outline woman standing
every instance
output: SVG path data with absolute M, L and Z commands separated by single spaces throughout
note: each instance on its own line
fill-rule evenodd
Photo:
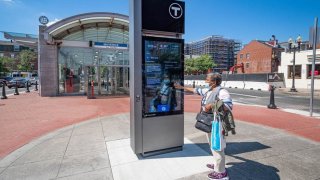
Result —
M 214 107 L 212 104 L 216 102 L 216 99 L 222 100 L 224 104 L 224 110 L 232 109 L 232 101 L 229 92 L 225 89 L 221 88 L 222 76 L 217 73 L 211 73 L 207 75 L 205 81 L 206 85 L 205 88 L 184 88 L 187 90 L 193 90 L 193 92 L 203 97 L 201 102 L 202 110 L 208 113 L 212 113 L 212 107 Z M 222 145 L 221 151 L 217 151 L 212 149 L 211 144 L 211 133 L 207 133 L 207 137 L 213 157 L 213 164 L 207 164 L 207 167 L 213 170 L 212 172 L 208 174 L 208 178 L 214 180 L 228 180 L 229 178 L 225 166 L 225 156 L 224 149 L 226 146 L 226 141 L 223 132 L 220 132 L 222 137 L 221 147 Z M 215 98 L 208 98 L 213 95 Z

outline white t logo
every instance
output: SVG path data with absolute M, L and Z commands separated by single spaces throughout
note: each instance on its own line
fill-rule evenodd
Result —
M 176 19 L 180 18 L 182 16 L 183 12 L 183 10 L 181 6 L 177 3 L 172 3 L 169 8 L 169 13 L 171 16 L 172 17 Z

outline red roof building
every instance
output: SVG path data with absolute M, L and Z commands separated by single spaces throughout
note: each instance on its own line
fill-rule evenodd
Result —
M 239 64 L 243 63 L 244 67 L 244 73 L 246 74 L 257 73 L 266 73 L 277 72 L 281 61 L 281 53 L 283 50 L 283 48 L 280 48 L 277 41 L 273 35 L 273 40 L 267 41 L 262 41 L 254 40 L 252 41 L 248 44 L 241 50 L 239 52 L 237 56 L 237 64 Z M 242 71 L 238 70 L 237 73 L 242 73 Z

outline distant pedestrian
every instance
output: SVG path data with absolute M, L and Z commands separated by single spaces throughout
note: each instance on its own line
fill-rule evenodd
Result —
M 216 107 L 213 105 L 222 99 L 223 105 L 222 111 L 226 111 L 228 108 L 232 110 L 232 101 L 229 92 L 225 89 L 221 88 L 222 76 L 217 73 L 211 73 L 206 75 L 205 84 L 206 82 L 205 88 L 183 88 L 193 92 L 203 97 L 201 102 L 202 110 L 208 113 L 212 113 L 213 111 L 212 107 Z M 221 133 L 221 151 L 213 150 L 211 142 L 211 133 L 207 133 L 207 137 L 213 157 L 213 164 L 207 164 L 207 167 L 213 170 L 212 172 L 208 174 L 208 178 L 214 180 L 228 180 L 229 178 L 225 166 L 225 155 L 224 150 L 226 147 L 226 141 L 223 130 Z M 212 95 L 217 98 L 208 98 Z M 214 133 L 216 132 L 211 132 Z

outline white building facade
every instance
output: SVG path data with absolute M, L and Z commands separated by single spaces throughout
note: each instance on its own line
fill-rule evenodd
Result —
M 295 88 L 299 90 L 300 89 L 310 89 L 311 87 L 311 75 L 313 56 L 313 51 L 311 50 L 308 50 L 304 51 L 299 51 L 301 52 L 296 51 L 295 56 Z M 294 54 L 292 51 L 291 53 L 287 51 L 288 52 L 282 52 L 281 57 L 281 64 L 279 67 L 278 72 L 280 73 L 284 73 L 285 83 L 285 84 L 287 88 L 291 88 L 292 86 L 293 64 L 293 58 Z M 317 49 L 316 54 L 315 76 L 314 87 L 316 90 L 320 90 L 320 49 Z

